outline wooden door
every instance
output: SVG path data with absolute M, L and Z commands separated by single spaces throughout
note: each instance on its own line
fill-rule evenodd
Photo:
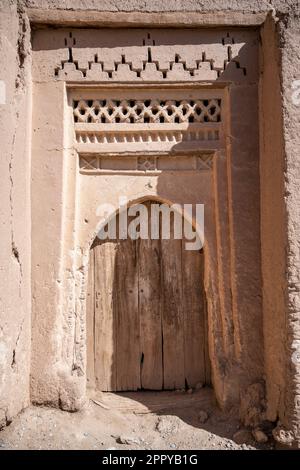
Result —
M 121 239 L 101 241 L 97 238 L 91 248 L 90 255 L 87 308 L 87 316 L 88 382 L 99 390 L 106 391 L 181 389 L 194 386 L 198 383 L 207 381 L 206 314 L 203 284 L 203 251 L 186 251 L 185 240 L 174 239 L 171 232 L 171 239 Z M 150 201 L 147 205 L 150 214 Z

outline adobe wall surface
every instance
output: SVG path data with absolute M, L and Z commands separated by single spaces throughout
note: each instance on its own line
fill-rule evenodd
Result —
M 30 234 L 30 156 L 29 148 L 30 128 L 30 98 L 29 59 L 27 55 L 29 44 L 29 24 L 23 15 L 18 13 L 16 3 L 5 1 L 0 3 L 0 80 L 6 83 L 6 96 L 1 95 L 0 112 L 0 173 L 1 177 L 0 190 L 1 195 L 0 214 L 0 282 L 1 287 L 0 298 L 0 427 L 10 421 L 12 417 L 29 404 L 29 382 L 31 299 L 30 258 L 31 247 Z
M 300 218 L 300 193 L 299 189 L 300 167 L 299 161 L 300 143 L 300 108 L 293 98 L 294 94 L 291 90 L 291 83 L 299 78 L 300 68 L 299 45 L 300 35 L 299 16 L 287 20 L 285 28 L 282 23 L 279 28 L 284 39 L 282 46 L 282 79 L 283 101 L 283 130 L 285 161 L 285 169 L 284 173 L 285 183 L 285 189 L 284 194 L 286 203 L 287 237 L 286 263 L 287 291 L 285 307 L 287 314 L 286 326 L 287 334 L 287 342 L 285 352 L 285 362 L 286 372 L 285 381 L 286 385 L 285 406 L 285 414 L 289 420 L 293 419 L 295 430 L 299 439 L 300 427 L 300 401 L 299 390 L 300 364 L 299 357 L 300 331 L 300 261 L 299 240 Z
M 300 108 L 292 102 L 292 81 L 300 79 L 299 26 L 300 7 L 298 1 L 206 1 L 105 1 L 87 0 L 83 1 L 27 0 L 13 1 L 1 0 L 0 9 L 1 36 L 0 79 L 6 82 L 6 104 L 0 104 L 0 122 L 1 152 L 0 156 L 1 180 L 0 232 L 1 236 L 0 264 L 1 270 L 0 317 L 0 426 L 29 404 L 29 380 L 31 304 L 31 292 L 30 273 L 31 269 L 30 138 L 31 94 L 30 61 L 30 31 L 28 16 L 35 22 L 69 25 L 102 24 L 112 25 L 115 21 L 124 26 L 136 22 L 165 23 L 176 25 L 178 18 L 188 25 L 192 21 L 187 12 L 194 12 L 193 20 L 208 25 L 261 25 L 269 12 L 269 20 L 262 30 L 262 62 L 264 69 L 260 93 L 260 110 L 263 123 L 260 127 L 260 140 L 261 157 L 260 166 L 262 265 L 265 379 L 267 394 L 267 418 L 273 420 L 279 417 L 282 424 L 278 427 L 279 438 L 289 444 L 299 438 L 300 408 L 299 385 L 299 363 L 290 361 L 300 339 L 300 258 L 299 249 L 300 215 L 299 187 L 300 171 L 297 157 L 300 146 Z M 282 71 L 278 71 L 282 60 Z
M 262 38 L 263 44 L 261 62 L 262 79 L 260 89 L 261 111 L 260 134 L 260 145 L 261 149 L 260 166 L 261 190 L 261 239 L 263 290 L 263 298 L 266 382 L 268 401 L 268 416 L 271 420 L 276 419 L 277 413 L 284 415 L 285 362 L 285 324 L 286 320 L 285 311 L 285 293 L 286 289 L 285 270 L 285 252 L 287 243 L 286 230 L 286 222 L 283 197 L 284 191 L 284 150 L 282 130 L 282 106 L 280 96 L 280 70 L 278 66 L 280 52 L 275 32 L 274 23 L 268 19 L 262 29 Z
M 21 2 L 33 11 L 36 10 L 46 10 L 51 19 L 51 12 L 54 18 L 54 10 L 85 13 L 81 17 L 84 22 L 84 15 L 92 11 L 96 13 L 100 12 L 103 20 L 103 12 L 146 13 L 153 12 L 174 13 L 182 15 L 187 12 L 213 13 L 215 20 L 220 21 L 220 18 L 228 16 L 228 23 L 232 23 L 232 14 L 240 13 L 241 22 L 244 15 L 268 12 L 272 11 L 276 14 L 280 15 L 285 14 L 293 14 L 299 11 L 299 4 L 294 0 L 285 1 L 281 0 L 274 0 L 270 2 L 255 0 L 215 0 L 217 1 L 210 0 L 203 2 L 196 0 L 170 0 L 163 2 L 160 0 L 149 1 L 135 0 L 122 0 L 118 1 L 100 0 L 69 0 L 61 2 L 58 0 L 25 0 Z

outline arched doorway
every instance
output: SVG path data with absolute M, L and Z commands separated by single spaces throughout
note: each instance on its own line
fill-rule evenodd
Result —
M 97 236 L 90 250 L 87 302 L 88 370 L 88 385 L 101 391 L 170 390 L 194 387 L 199 383 L 208 383 L 210 374 L 207 346 L 206 305 L 203 281 L 204 262 L 203 250 L 189 251 L 185 249 L 185 239 L 175 239 L 173 225 L 175 215 L 171 214 L 171 235 L 169 239 L 162 239 L 161 218 L 159 224 L 159 235 L 157 239 L 133 239 L 108 238 L 102 241 Z M 152 204 L 158 204 L 157 201 L 147 201 L 144 205 L 150 214 Z M 117 234 L 120 217 L 118 213 L 116 219 Z M 133 217 L 128 216 L 128 225 Z

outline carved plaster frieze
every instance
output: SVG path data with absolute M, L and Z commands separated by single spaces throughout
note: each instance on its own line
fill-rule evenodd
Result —
M 38 30 L 33 33 L 33 76 L 35 81 L 54 80 L 72 82 L 171 82 L 216 81 L 246 83 L 257 81 L 258 63 L 257 48 L 258 38 L 255 31 L 229 29 L 148 29 L 129 28 L 117 29 L 62 29 L 55 30 L 55 34 L 50 30 Z
M 108 157 L 102 154 L 92 155 L 80 155 L 79 162 L 80 173 L 93 175 L 94 174 L 132 173 L 145 174 L 158 174 L 164 171 L 178 172 L 179 171 L 206 171 L 212 169 L 213 159 L 213 153 L 207 154 L 204 153 L 200 155 L 178 155 L 174 156 L 170 155 L 150 155 L 146 156 L 142 155 L 129 155 L 121 157 L 117 155 L 111 155 Z
M 73 122 L 75 133 L 75 145 L 78 153 L 118 153 L 123 154 L 127 152 L 166 152 L 173 153 L 191 150 L 215 150 L 220 147 L 222 138 L 222 101 L 220 93 L 214 96 L 212 92 L 194 90 L 189 97 L 181 98 L 187 94 L 185 90 L 176 91 L 176 96 L 172 94 L 172 90 L 165 90 L 165 95 L 169 94 L 174 97 L 169 99 L 149 98 L 149 91 L 139 92 L 139 98 L 130 97 L 129 91 L 129 98 L 105 98 L 105 92 L 95 89 L 94 94 L 97 98 L 83 98 L 71 100 L 73 111 Z M 82 91 L 83 96 L 86 91 Z

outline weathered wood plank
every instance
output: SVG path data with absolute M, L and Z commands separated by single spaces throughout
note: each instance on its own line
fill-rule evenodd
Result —
M 95 258 L 95 338 L 95 376 L 97 389 L 104 391 L 113 391 L 117 390 L 117 381 L 116 346 L 117 337 L 116 336 L 116 328 L 114 298 L 115 296 L 115 262 L 118 245 L 115 241 L 106 241 L 99 244 L 94 248 Z
M 203 255 L 199 250 L 195 251 L 189 251 L 185 249 L 185 238 L 182 241 L 182 269 L 183 291 L 184 338 L 184 364 L 186 381 L 189 387 L 193 387 L 200 382 L 205 383 L 205 345 L 204 308 L 203 277 Z
M 136 390 L 141 388 L 140 375 L 140 333 L 138 303 L 138 275 L 137 264 L 136 241 L 129 239 L 119 241 L 115 270 L 116 286 L 114 293 L 115 314 L 117 329 L 117 343 L 116 350 L 117 372 L 117 390 L 122 391 L 129 391 Z
M 183 335 L 184 331 L 182 304 L 182 276 L 181 253 L 181 240 L 176 240 L 172 238 L 170 240 L 164 239 L 161 240 L 162 281 L 161 287 L 163 299 L 162 306 L 162 325 L 163 347 L 164 389 L 178 389 L 185 387 L 184 364 L 184 339 Z
M 138 240 L 138 257 L 139 279 L 139 306 L 142 360 L 141 367 L 141 385 L 143 389 L 154 390 L 161 390 L 163 385 L 162 350 L 162 333 L 161 310 L 161 267 L 160 263 L 161 255 L 160 251 L 161 247 L 160 240 L 151 240 L 150 237 L 146 240 Z M 150 210 L 151 205 L 147 203 L 149 218 L 150 219 Z

